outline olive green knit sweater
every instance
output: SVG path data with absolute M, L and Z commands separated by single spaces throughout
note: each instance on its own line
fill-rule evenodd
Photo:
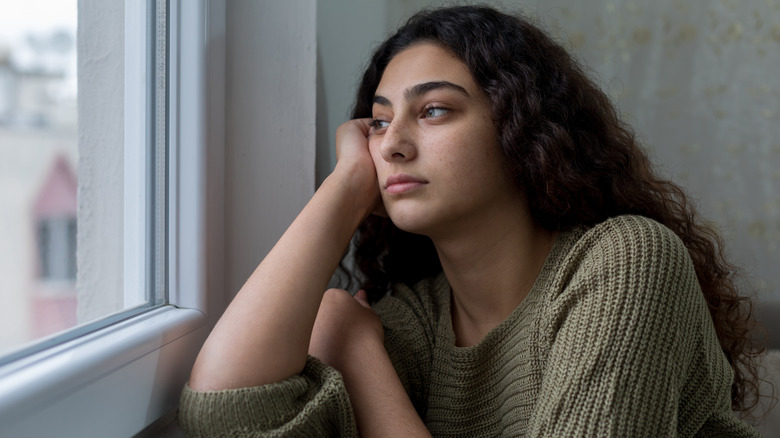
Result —
M 732 371 L 720 348 L 687 251 L 679 239 L 667 228 L 641 217 L 623 215 L 591 228 L 560 234 L 528 297 L 475 347 L 456 348 L 450 317 L 450 288 L 443 274 L 410 288 L 401 285 L 375 306 L 385 326 L 386 347 L 411 400 L 433 436 L 536 436 L 555 437 L 588 436 L 641 437 L 751 437 L 759 434 L 735 417 L 730 408 Z M 199 393 L 184 387 L 178 419 L 181 427 L 189 436 L 357 436 L 353 415 L 340 374 L 311 357 L 301 375 L 262 387 Z

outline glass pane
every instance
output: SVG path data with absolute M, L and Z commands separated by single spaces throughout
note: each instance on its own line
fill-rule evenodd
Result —
M 68 236 L 70 222 L 75 233 L 77 205 L 77 165 L 79 156 L 77 122 L 77 56 L 76 39 L 77 21 L 76 0 L 46 2 L 4 2 L 0 16 L 0 212 L 0 292 L 3 304 L 0 308 L 0 352 L 77 324 L 76 261 L 75 243 Z
M 140 17 L 126 26 L 126 4 L 120 0 L 43 0 L 16 2 L 0 0 L 0 195 L 0 330 L 0 361 L 41 345 L 50 345 L 94 328 L 94 322 L 120 319 L 129 308 L 149 307 L 152 281 L 128 282 L 127 277 L 153 278 L 161 256 L 155 259 L 151 238 L 166 238 L 145 230 L 160 221 L 153 217 L 154 208 L 146 208 L 158 195 L 148 193 L 139 200 L 142 217 L 126 218 L 128 189 L 127 148 L 143 151 L 137 167 L 137 192 L 144 195 L 154 175 L 146 169 L 159 164 L 154 158 L 153 135 L 141 132 L 134 144 L 126 142 L 125 123 L 130 112 L 126 105 L 126 90 L 129 80 L 144 81 L 143 71 L 153 71 L 147 61 L 154 58 L 154 40 L 146 35 L 154 18 L 152 2 L 139 2 Z M 142 98 L 133 110 L 137 120 L 150 119 L 155 93 L 141 89 Z M 140 241 L 142 262 L 131 264 L 132 273 L 127 270 L 126 240 Z M 139 60 L 125 57 L 128 39 L 138 41 Z M 125 79 L 126 67 L 136 61 L 141 74 Z M 154 124 L 140 126 L 150 132 Z

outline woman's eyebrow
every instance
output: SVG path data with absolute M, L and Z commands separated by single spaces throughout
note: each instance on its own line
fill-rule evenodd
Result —
M 469 94 L 464 87 L 447 81 L 429 81 L 431 82 L 420 83 L 404 91 L 404 98 L 408 101 L 421 96 L 433 90 L 440 89 L 450 89 L 461 93 L 469 97 Z M 390 100 L 383 96 L 379 95 L 374 95 L 373 103 L 385 106 L 391 106 Z
M 432 81 L 418 84 L 406 90 L 404 94 L 405 99 L 408 101 L 421 96 L 433 90 L 440 89 L 449 89 L 460 92 L 469 97 L 469 95 L 465 88 L 456 84 L 446 81 Z

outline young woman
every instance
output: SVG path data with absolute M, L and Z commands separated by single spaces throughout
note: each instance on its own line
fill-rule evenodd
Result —
M 749 409 L 757 396 L 754 358 L 758 348 L 747 336 L 750 325 L 750 301 L 738 296 L 716 232 L 700 223 L 679 187 L 655 175 L 647 158 L 604 94 L 588 80 L 567 52 L 529 22 L 483 7 L 452 7 L 418 14 L 376 50 L 359 88 L 353 119 L 337 129 L 338 165 L 240 291 L 203 346 L 181 398 L 179 425 L 191 436 L 461 436 L 758 436 L 734 414 Z M 354 298 L 344 290 L 324 290 L 356 230 L 355 261 L 345 263 L 364 288 Z

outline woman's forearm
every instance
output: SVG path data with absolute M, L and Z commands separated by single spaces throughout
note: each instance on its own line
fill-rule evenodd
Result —
M 324 183 L 240 290 L 215 327 L 203 347 L 193 368 L 189 384 L 194 390 L 214 390 L 254 386 L 280 381 L 302 371 L 305 364 L 311 331 L 323 293 L 355 229 L 372 207 L 350 189 L 348 173 L 333 173 Z
M 427 437 L 431 436 L 407 395 L 384 347 L 380 344 L 372 344 L 362 349 L 359 355 L 352 354 L 348 365 L 344 365 L 341 370 L 348 391 L 360 434 L 363 438 L 386 437 Z

